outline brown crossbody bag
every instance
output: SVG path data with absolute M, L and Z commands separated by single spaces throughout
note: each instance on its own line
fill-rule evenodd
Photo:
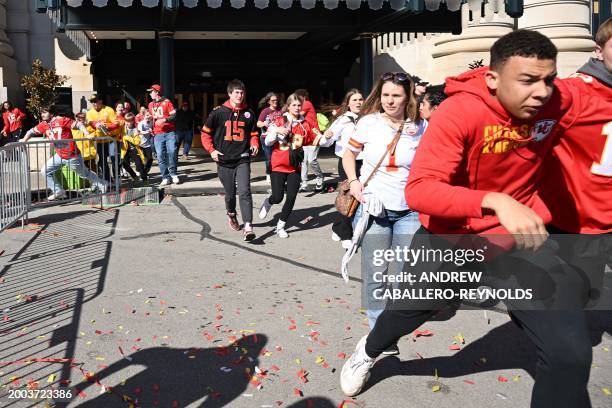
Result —
M 360 203 L 350 192 L 350 181 L 347 179 L 338 184 L 338 194 L 335 201 L 335 206 L 338 212 L 343 215 L 349 217 L 353 216 Z M 378 170 L 384 160 L 389 153 L 394 150 L 401 136 L 404 126 L 404 122 L 398 130 L 391 144 L 387 148 L 385 152 L 363 185 L 364 189 Z

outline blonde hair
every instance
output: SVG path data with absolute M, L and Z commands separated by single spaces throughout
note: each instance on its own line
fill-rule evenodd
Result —
M 404 119 L 409 119 L 415 122 L 421 121 L 420 120 L 418 109 L 418 103 L 414 92 L 415 86 L 412 80 L 408 78 L 404 81 L 398 81 L 394 75 L 391 79 L 385 80 L 379 79 L 365 101 L 359 114 L 359 118 L 375 112 L 384 112 L 381 101 L 382 89 L 383 85 L 388 82 L 402 86 L 407 96 L 407 100 L 404 111 Z
M 292 94 L 288 96 L 284 106 L 283 107 L 282 112 L 287 112 L 289 108 L 290 105 L 295 102 L 298 102 L 303 105 L 304 101 L 302 97 L 295 93 L 292 93 Z

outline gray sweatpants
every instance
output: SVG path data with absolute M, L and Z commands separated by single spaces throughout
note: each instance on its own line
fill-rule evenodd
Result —
M 319 146 L 303 146 L 304 154 L 304 161 L 302 162 L 301 173 L 301 178 L 303 182 L 308 182 L 308 164 L 310 164 L 314 173 L 316 178 L 323 178 L 323 173 L 318 162 L 317 157 L 319 150 Z
M 240 164 L 235 168 L 224 167 L 220 165 L 217 166 L 219 178 L 225 190 L 225 201 L 227 213 L 236 213 L 236 193 L 238 194 L 242 219 L 244 223 L 252 223 L 253 215 L 253 205 L 250 184 L 250 162 Z

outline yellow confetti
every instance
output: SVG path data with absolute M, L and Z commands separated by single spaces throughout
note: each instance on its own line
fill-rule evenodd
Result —
M 119 325 L 118 328 L 119 330 L 123 330 L 123 326 L 121 325 Z
M 45 339 L 46 339 L 46 336 L 44 335 L 40 335 L 36 337 L 38 338 L 36 339 L 42 339 L 40 340 Z
M 106 358 L 102 357 L 99 356 L 95 358 L 95 360 L 100 361 L 104 361 L 105 359 Z
M 94 324 L 96 321 L 97 320 L 91 320 L 90 323 Z
M 456 344 L 465 344 L 465 340 L 464 336 L 460 333 L 457 334 L 457 335 L 452 338 L 458 343 Z
M 603 347 L 603 349 L 605 352 L 609 352 L 609 348 L 607 347 Z
M 242 333 L 246 334 L 250 334 L 255 333 L 255 330 L 248 329 L 244 329 L 239 331 L 241 332 L 239 333 L 244 334 Z
M 297 365 L 301 364 L 301 359 L 297 358 L 295 360 L 296 364 L 299 364 Z
M 325 361 L 323 357 L 322 356 L 318 356 L 315 361 L 316 364 L 321 364 Z
M 264 354 L 265 357 L 270 357 L 273 353 L 269 351 L 266 351 Z
M 55 382 L 57 376 L 55 374 L 51 374 L 47 379 L 47 383 L 51 383 Z
M 609 388 L 602 388 L 602 392 L 603 390 L 604 395 L 608 396 L 612 395 L 612 393 Z
M 86 333 L 81 331 L 81 332 L 78 333 L 82 336 L 86 336 Z
M 88 341 L 87 340 L 86 345 L 91 345 L 92 343 L 92 341 Z
M 144 303 L 147 304 L 151 303 L 151 301 L 152 300 L 148 299 L 147 300 L 146 299 Z
M 441 388 L 439 385 L 433 385 L 435 386 L 431 386 L 433 387 L 431 388 L 433 392 L 439 392 Z
M 515 375 L 514 377 L 513 375 L 513 380 L 514 382 L 518 382 L 519 381 L 521 376 L 519 375 Z

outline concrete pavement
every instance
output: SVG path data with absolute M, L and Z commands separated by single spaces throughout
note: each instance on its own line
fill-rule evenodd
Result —
M 135 399 L 143 407 L 338 407 L 345 398 L 339 389 L 339 370 L 359 338 L 367 332 L 367 321 L 360 309 L 359 256 L 351 265 L 352 282 L 345 284 L 338 274 L 342 248 L 330 239 L 330 224 L 333 219 L 333 194 L 301 193 L 289 223 L 289 239 L 281 240 L 272 233 L 280 206 L 273 206 L 269 220 L 256 223 L 257 240 L 246 244 L 239 233 L 228 229 L 221 196 L 185 197 L 174 194 L 158 206 L 127 206 L 109 210 L 95 210 L 75 204 L 42 209 L 31 215 L 31 224 L 24 230 L 14 229 L 0 236 L 0 301 L 3 311 L 0 335 L 0 407 L 46 406 L 40 401 L 9 399 L 9 389 L 48 388 L 71 390 L 70 407 L 127 407 Z M 346 404 L 362 407 L 528 407 L 535 366 L 535 348 L 503 313 L 461 310 L 444 312 L 423 327 L 433 335 L 404 338 L 400 343 L 401 356 L 380 359 L 364 393 Z M 594 329 L 594 360 L 589 388 L 594 407 L 610 407 L 612 398 L 605 390 L 612 390 L 612 337 L 600 325 Z M 448 350 L 454 336 L 461 333 L 466 340 L 460 351 Z M 198 175 L 200 183 L 214 183 L 206 167 Z M 257 193 L 253 198 L 257 207 L 266 196 Z

